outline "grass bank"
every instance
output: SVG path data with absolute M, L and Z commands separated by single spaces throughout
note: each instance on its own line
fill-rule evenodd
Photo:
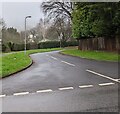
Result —
M 29 56 L 30 54 L 37 53 L 48 52 L 58 50 L 60 50 L 60 48 L 54 48 L 50 49 L 44 49 L 30 50 L 28 50 L 25 56 L 24 52 L 19 52 L 8 54 L 3 55 L 5 56 L 0 57 L 0 65 L 3 67 L 1 68 L 0 69 L 0 78 L 5 77 L 11 74 L 27 67 L 32 61 Z
M 117 62 L 119 57 L 120 57 L 120 54 L 118 57 L 118 54 L 109 52 L 95 51 L 81 51 L 77 49 L 67 49 L 61 52 L 61 53 L 74 56 L 81 57 L 89 59 L 92 59 L 102 61 L 110 61 Z

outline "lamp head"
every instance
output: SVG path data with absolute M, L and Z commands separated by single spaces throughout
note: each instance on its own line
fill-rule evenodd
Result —
M 31 18 L 31 16 L 27 16 L 26 18 Z
M 31 16 L 28 16 L 28 18 L 31 18 Z

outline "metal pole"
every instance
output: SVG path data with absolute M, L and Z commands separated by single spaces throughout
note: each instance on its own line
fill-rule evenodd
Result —
M 24 40 L 25 44 L 24 49 L 24 53 L 26 56 L 26 43 L 27 45 L 26 36 L 26 22 L 27 18 L 31 18 L 31 16 L 27 16 L 26 18 L 25 16 L 25 42 Z
M 60 39 L 60 49 L 61 47 L 61 37 Z
M 26 56 L 26 20 L 27 18 L 25 16 L 25 42 L 24 40 L 25 44 L 24 49 L 24 53 Z
M 60 38 L 60 48 L 62 48 L 62 38 L 63 36 L 61 31 Z

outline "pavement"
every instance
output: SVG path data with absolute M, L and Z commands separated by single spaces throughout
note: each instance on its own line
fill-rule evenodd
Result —
M 21 72 L 0 80 L 0 83 L 2 83 L 2 91 L 0 94 L 0 100 L 2 100 L 2 111 L 5 112 L 118 112 L 119 90 L 120 80 L 118 76 L 118 63 L 114 62 L 105 62 L 83 59 L 85 58 L 78 58 L 59 54 L 59 51 L 50 52 L 33 54 L 31 56 L 34 62 L 32 66 L 25 70 Z

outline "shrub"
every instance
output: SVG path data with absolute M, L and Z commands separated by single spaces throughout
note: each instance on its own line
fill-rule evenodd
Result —
M 34 49 L 40 49 L 55 48 L 59 48 L 60 46 L 60 42 L 58 41 L 49 41 L 47 42 L 41 42 L 38 44 L 27 44 L 26 47 L 27 50 Z M 2 51 L 4 52 L 9 49 L 9 51 L 23 51 L 25 46 L 23 45 L 25 44 L 14 44 L 16 43 L 12 44 L 10 43 L 6 45 L 4 44 L 2 44 Z M 67 42 L 61 42 L 61 47 L 76 46 L 78 46 L 78 42 L 76 41 L 69 41 Z
M 51 48 L 55 48 L 60 47 L 60 42 L 56 41 L 50 41 L 46 42 L 41 42 L 38 44 L 38 48 L 41 49 Z
M 40 49 L 51 48 L 55 48 L 60 47 L 60 42 L 58 41 L 50 41 L 46 42 L 42 42 L 38 44 L 38 48 Z M 75 46 L 78 46 L 78 42 L 76 41 L 69 41 L 67 42 L 61 42 L 61 47 Z
M 5 52 L 6 48 L 7 48 L 5 44 L 2 44 L 2 52 Z

